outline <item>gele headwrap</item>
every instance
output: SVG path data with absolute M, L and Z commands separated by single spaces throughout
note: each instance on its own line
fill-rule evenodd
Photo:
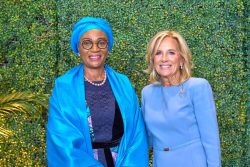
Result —
M 79 53 L 78 49 L 79 41 L 82 35 L 88 31 L 94 29 L 98 29 L 104 32 L 106 35 L 108 39 L 108 52 L 109 50 L 109 53 L 113 46 L 113 35 L 112 30 L 108 22 L 101 18 L 88 17 L 84 17 L 81 19 L 74 25 L 71 38 L 71 42 L 70 44 L 72 49 L 75 54 L 77 54 Z

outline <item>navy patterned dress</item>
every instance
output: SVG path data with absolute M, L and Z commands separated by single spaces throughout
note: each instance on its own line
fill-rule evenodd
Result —
M 123 135 L 123 124 L 121 114 L 110 85 L 108 79 L 107 79 L 105 83 L 101 86 L 97 86 L 93 85 L 86 81 L 85 82 L 85 92 L 86 102 L 89 109 L 88 115 L 88 119 L 90 131 L 90 134 L 92 142 L 109 142 L 113 140 L 118 137 Z M 93 149 L 93 153 L 95 158 L 99 161 L 106 167 L 114 166 L 116 159 L 118 151 L 118 146 L 109 148 L 110 154 L 112 157 L 113 165 L 108 159 L 108 155 L 103 148 Z

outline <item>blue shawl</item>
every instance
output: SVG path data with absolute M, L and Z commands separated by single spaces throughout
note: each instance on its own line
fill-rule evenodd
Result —
M 85 93 L 83 76 L 84 74 L 84 67 L 82 64 L 71 69 L 67 73 L 56 80 L 49 103 L 49 113 L 46 136 L 48 167 L 61 166 L 74 167 L 103 166 L 93 156 L 93 152 L 92 148 L 88 122 L 86 112 Z M 128 78 L 125 76 L 116 72 L 106 65 L 105 64 L 105 69 L 113 92 L 119 106 L 122 115 L 124 126 L 124 133 L 119 148 L 115 166 L 117 167 L 124 166 L 143 167 L 149 165 L 148 160 L 147 142 L 145 129 L 139 106 L 137 97 L 133 88 Z

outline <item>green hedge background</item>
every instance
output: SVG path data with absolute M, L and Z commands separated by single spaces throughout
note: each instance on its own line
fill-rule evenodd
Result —
M 223 167 L 247 167 L 250 163 L 249 98 L 250 91 L 249 86 L 249 11 L 250 1 L 244 0 L 205 0 L 201 1 L 189 0 L 177 0 L 173 1 L 163 0 L 72 0 L 65 1 L 45 0 L 7 0 L 0 3 L 0 84 L 0 94 L 6 94 L 17 91 L 30 91 L 45 94 L 50 94 L 55 78 L 61 75 L 71 68 L 79 63 L 79 58 L 72 53 L 69 44 L 72 27 L 74 23 L 84 16 L 92 16 L 105 18 L 112 26 L 115 40 L 115 45 L 108 58 L 107 63 L 116 70 L 127 75 L 133 84 L 139 97 L 141 89 L 148 83 L 148 75 L 142 72 L 147 67 L 144 58 L 147 42 L 156 32 L 167 29 L 179 31 L 186 39 L 191 49 L 195 66 L 193 70 L 193 76 L 206 78 L 212 86 L 216 105 L 222 150 L 222 161 Z M 20 115 L 11 115 L 0 121 L 1 124 L 13 130 L 16 134 L 9 138 L 3 138 L 0 144 L 0 166 L 46 166 L 45 141 L 45 130 L 47 111 L 43 111 L 43 114 L 36 114 L 32 116 Z

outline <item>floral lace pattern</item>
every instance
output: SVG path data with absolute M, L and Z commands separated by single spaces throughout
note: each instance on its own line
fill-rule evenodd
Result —
M 91 116 L 89 106 L 87 109 L 87 118 L 89 126 L 90 135 L 91 139 L 91 141 L 95 141 L 95 139 L 93 127 Z M 114 147 L 110 148 L 112 156 L 114 162 L 115 164 L 116 160 L 118 154 L 118 150 L 119 146 Z M 98 160 L 98 149 L 93 149 L 93 154 L 95 159 Z

